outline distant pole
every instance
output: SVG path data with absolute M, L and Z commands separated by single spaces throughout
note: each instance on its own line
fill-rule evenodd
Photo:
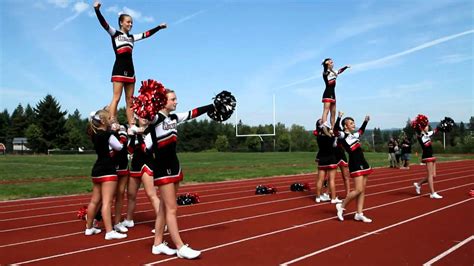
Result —
M 443 148 L 445 151 L 446 143 L 445 145 L 446 140 L 445 136 L 445 132 L 443 132 Z
M 372 133 L 372 138 L 373 150 L 375 153 L 375 143 L 374 139 L 376 139 L 374 137 L 375 135 L 373 131 Z

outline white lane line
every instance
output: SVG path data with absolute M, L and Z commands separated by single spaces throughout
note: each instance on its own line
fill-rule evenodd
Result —
M 473 198 L 468 198 L 470 199 L 463 200 L 441 208 L 428 212 L 394 224 L 372 231 L 354 238 L 349 239 L 347 240 L 330 246 L 313 252 L 284 263 L 280 264 L 282 266 L 286 266 L 303 260 L 316 255 L 327 251 L 341 246 L 375 234 L 401 225 L 410 222 L 424 217 L 447 209 L 467 202 L 473 200 Z
M 429 261 L 423 264 L 423 266 L 429 266 L 441 259 L 448 255 L 457 249 L 474 239 L 474 235 L 471 235 L 471 236 L 459 243 L 442 253 Z
M 122 242 L 99 246 L 64 253 L 55 255 L 43 257 L 27 261 L 15 263 L 17 265 L 42 261 L 75 254 L 111 247 L 154 238 L 154 236 L 149 236 L 130 240 L 122 241 Z M 309 225 L 313 225 L 319 223 L 335 219 L 335 216 L 323 219 L 322 219 L 299 225 L 293 225 L 287 228 L 282 229 L 264 234 L 251 237 L 209 248 L 200 251 L 203 252 L 226 246 L 270 235 L 271 235 Z M 318 205 L 310 204 L 312 205 L 265 214 L 254 216 L 245 217 L 238 219 L 239 222 L 247 220 L 250 220 L 267 216 L 289 212 L 302 209 L 316 207 L 322 205 Z M 179 232 L 187 232 L 226 224 L 235 223 L 235 218 L 227 221 L 181 230 Z M 388 206 L 422 197 L 422 195 L 412 197 L 368 208 L 364 210 L 370 210 Z M 438 192 L 442 192 L 452 190 L 463 187 L 473 185 L 474 183 L 471 183 L 449 188 Z M 160 261 L 153 263 L 158 263 L 178 258 L 176 257 Z M 355 212 L 344 214 L 349 216 Z

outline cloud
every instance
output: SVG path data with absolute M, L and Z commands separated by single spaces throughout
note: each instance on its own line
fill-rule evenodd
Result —
M 358 64 L 352 65 L 352 73 L 360 72 L 365 71 L 376 68 L 384 67 L 388 64 L 392 64 L 393 60 L 407 55 L 421 50 L 426 49 L 439 44 L 474 33 L 474 29 L 473 29 L 433 40 L 403 51 L 390 55 L 381 58 Z M 320 78 L 320 74 L 317 74 L 289 83 L 277 88 L 280 89 L 294 86 L 315 79 Z M 468 60 L 473 57 L 471 55 L 469 59 L 458 57 L 457 60 Z M 457 58 L 451 58 L 452 61 Z
M 62 21 L 56 25 L 53 29 L 55 31 L 62 27 L 66 24 L 72 21 L 78 17 L 78 16 L 89 8 L 89 4 L 88 4 L 84 2 L 76 2 L 73 7 L 73 11 L 76 12 L 71 16 Z
M 68 0 L 48 0 L 47 2 L 54 5 L 55 6 L 60 8 L 64 8 L 68 7 L 70 2 L 72 1 Z
M 191 19 L 201 14 L 206 12 L 206 10 L 202 10 L 198 11 L 192 14 L 179 19 L 176 21 L 171 24 L 174 24 L 176 25 L 182 23 Z
M 463 54 L 453 54 L 449 55 L 446 55 L 439 58 L 438 60 L 440 64 L 453 64 L 471 60 L 473 59 L 473 55 Z
M 357 64 L 352 66 L 355 71 L 364 71 L 380 67 L 389 61 L 427 48 L 458 38 L 466 35 L 474 33 L 474 28 L 463 32 L 447 36 L 434 40 L 430 41 L 404 51 L 390 55 L 374 60 L 367 62 Z

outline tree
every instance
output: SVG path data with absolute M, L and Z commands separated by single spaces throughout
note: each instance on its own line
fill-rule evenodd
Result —
M 46 150 L 47 150 L 47 145 L 45 140 L 43 139 L 41 129 L 35 124 L 30 124 L 26 130 L 25 135 L 28 140 L 28 142 L 26 146 L 34 152 L 40 152 Z
M 69 115 L 65 123 L 65 128 L 66 134 L 65 132 L 66 143 L 64 148 L 69 149 L 76 149 L 79 147 L 88 147 L 90 142 L 85 133 L 87 125 L 87 120 L 82 120 L 81 117 L 80 112 L 76 109 L 72 115 Z
M 61 107 L 54 97 L 48 94 L 47 96 L 36 105 L 35 110 L 38 125 L 41 130 L 42 136 L 44 140 L 46 145 L 46 149 L 41 150 L 41 152 L 47 152 L 47 149 L 56 148 L 62 148 L 66 145 L 65 132 L 65 127 L 64 129 L 65 121 L 64 115 L 65 116 L 67 112 L 61 112 Z
M 8 132 L 10 125 L 10 117 L 8 112 L 7 109 L 4 109 L 4 111 L 0 113 L 0 143 L 2 143 L 6 144 L 7 140 Z
M 25 135 L 25 131 L 28 125 L 27 124 L 24 112 L 24 109 L 20 103 L 15 110 L 13 112 L 11 118 L 11 125 L 8 131 L 8 137 L 12 139 L 16 137 L 24 137 Z
M 28 104 L 27 105 L 24 113 L 26 124 L 27 126 L 35 123 L 36 119 L 36 115 L 33 108 Z
M 218 135 L 216 140 L 215 143 L 215 148 L 220 152 L 225 152 L 229 150 L 229 142 L 227 138 L 227 136 L 223 135 Z

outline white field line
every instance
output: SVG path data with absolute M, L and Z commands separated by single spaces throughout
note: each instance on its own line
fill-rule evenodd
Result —
M 59 215 L 76 213 L 78 211 L 68 211 L 64 212 L 60 212 L 44 214 L 28 216 L 18 217 L 12 218 L 0 219 L 0 222 L 12 221 L 26 219 L 45 217 Z M 200 205 L 212 204 L 217 203 L 228 201 L 236 200 L 240 200 L 244 198 L 258 197 L 262 195 L 252 195 L 252 196 L 233 198 L 222 200 L 213 201 L 200 203 Z M 255 190 L 245 190 L 243 191 L 231 192 L 225 193 L 215 194 L 212 196 L 219 195 L 227 195 L 246 192 L 252 192 Z M 20 212 L 31 211 L 39 209 L 45 209 L 49 207 L 44 208 L 36 208 L 32 209 L 11 211 L 2 213 L 0 211 L 0 215 L 1 214 L 16 212 Z M 399 179 L 399 176 L 392 177 L 380 178 L 374 181 L 381 181 L 391 179 Z M 136 214 L 152 211 L 154 210 L 150 208 L 145 210 L 133 212 Z M 449 175 L 454 174 L 463 173 L 467 171 L 459 171 L 457 172 L 449 172 Z M 142 205 L 151 205 L 147 202 L 145 203 L 137 203 L 137 206 Z M 336 182 L 336 186 L 344 184 L 340 180 Z M 403 181 L 396 181 L 398 182 L 387 183 L 381 184 L 381 185 L 398 183 Z M 281 188 L 285 188 L 288 186 L 276 186 L 277 189 Z M 418 174 L 409 174 L 402 177 L 407 177 Z M 371 185 L 370 187 L 375 187 L 380 185 Z M 448 175 L 446 174 L 441 174 L 437 176 L 441 176 Z M 310 185 L 312 185 L 316 182 L 309 182 Z M 281 192 L 278 194 L 286 193 L 289 191 Z M 415 179 L 411 179 L 405 181 L 411 181 Z M 205 198 L 205 196 L 200 196 L 200 198 Z M 55 206 L 51 208 L 57 208 Z
M 462 246 L 474 239 L 474 235 L 471 235 L 471 236 L 457 244 L 439 255 L 427 262 L 422 265 L 425 266 L 430 266 L 434 263 L 438 261 L 451 253 Z
M 44 257 L 22 262 L 15 263 L 17 265 L 47 260 L 59 257 L 81 253 L 115 246 L 154 238 L 154 236 L 149 236 L 130 240 L 122 241 L 122 242 L 99 246 L 50 256 Z M 180 230 L 180 232 L 185 232 L 197 230 L 231 223 L 259 218 L 298 210 L 320 206 L 323 205 L 318 205 L 310 204 L 312 205 L 270 213 L 240 218 L 202 226 Z M 202 250 L 203 252 L 230 245 L 278 233 L 323 222 L 335 219 L 335 216 L 307 223 L 293 226 L 261 235 L 256 236 L 213 247 Z M 371 210 L 415 199 L 422 197 L 422 195 L 419 195 L 408 198 L 364 209 L 367 210 Z M 441 192 L 452 190 L 463 187 L 473 185 L 474 183 L 472 183 L 462 185 L 438 191 Z M 373 193 L 375 194 L 382 194 L 392 191 L 385 191 L 383 192 Z M 344 215 L 350 215 L 355 212 L 347 213 Z M 392 190 L 393 191 L 400 190 L 400 188 Z M 365 196 L 371 196 L 374 194 L 369 194 Z M 163 262 L 168 260 L 164 260 Z
M 211 247 L 201 250 L 201 252 L 204 252 L 228 246 L 239 243 L 245 242 L 251 240 L 268 236 L 296 229 L 305 227 L 319 223 L 329 220 L 334 220 L 336 216 L 303 224 L 296 225 L 267 233 L 250 237 L 227 243 Z M 404 223 L 433 213 L 437 211 L 432 211 L 427 213 L 404 221 L 387 227 L 383 228 L 377 230 L 363 235 L 356 238 L 357 239 L 373 234 L 375 234 L 379 232 L 403 223 Z M 416 198 L 416 197 L 409 198 L 393 202 L 387 203 L 372 207 L 364 209 L 365 210 L 369 210 L 376 209 L 397 203 L 403 202 L 409 200 Z M 173 260 L 178 258 L 176 257 L 166 259 L 157 261 L 150 263 L 145 264 L 147 265 L 151 265 Z M 450 207 L 472 200 L 472 198 L 441 208 L 437 210 L 443 210 Z M 466 186 L 467 185 L 462 185 L 457 187 L 444 190 L 443 191 L 449 190 Z M 335 247 L 345 244 L 345 241 L 333 246 Z M 350 215 L 356 212 L 352 212 L 344 215 L 345 216 Z M 325 249 L 324 251 L 329 250 Z
M 303 260 L 316 255 L 327 251 L 341 246 L 358 240 L 381 232 L 401 225 L 410 222 L 438 212 L 467 202 L 473 200 L 472 198 L 469 198 L 438 209 L 419 215 L 385 227 L 366 233 L 357 237 L 353 238 L 347 240 L 330 246 L 313 252 L 303 256 L 299 257 L 287 262 L 281 264 L 279 265 L 283 266 L 289 265 Z

